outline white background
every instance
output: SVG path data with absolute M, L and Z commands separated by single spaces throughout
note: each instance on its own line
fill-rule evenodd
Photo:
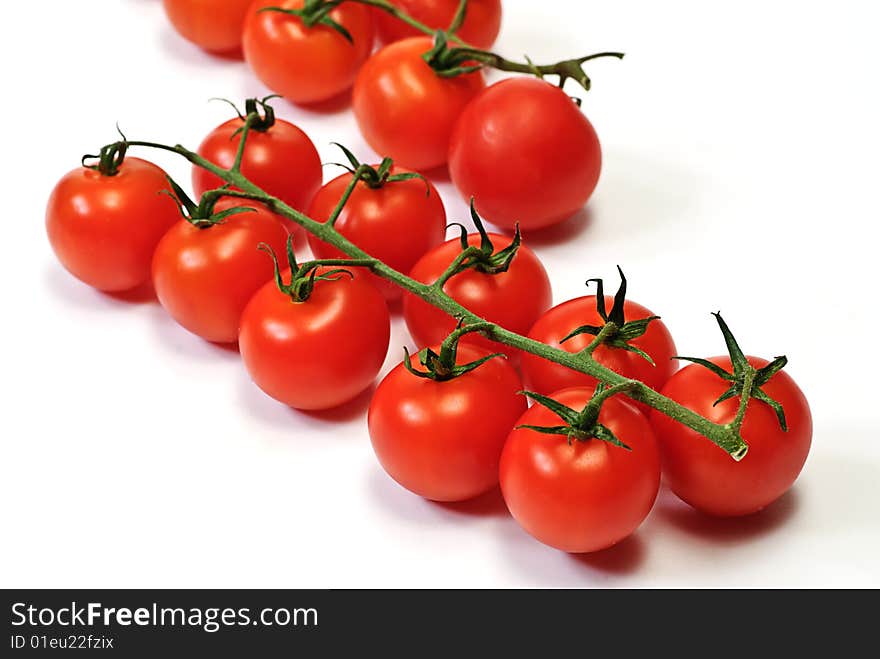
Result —
M 652 516 L 630 541 L 596 556 L 572 558 L 528 538 L 506 514 L 497 494 L 464 506 L 441 506 L 418 499 L 388 480 L 373 457 L 365 426 L 366 396 L 336 413 L 306 415 L 281 407 L 252 387 L 235 353 L 206 344 L 177 327 L 154 302 L 125 301 L 97 293 L 74 280 L 54 261 L 43 232 L 43 208 L 51 187 L 80 157 L 114 139 L 117 119 L 130 138 L 197 145 L 206 132 L 229 115 L 226 105 L 206 102 L 215 95 L 237 99 L 266 93 L 242 63 L 206 56 L 173 34 L 157 0 L 11 2 L 2 20 L 2 216 L 2 458 L 0 462 L 0 585 L 10 587 L 675 586 L 880 586 L 877 312 L 878 179 L 877 12 L 869 2 L 741 2 L 733 6 L 699 1 L 509 2 L 498 51 L 541 61 L 606 49 L 625 49 L 627 60 L 595 62 L 594 85 L 584 107 L 603 140 L 606 162 L 601 184 L 587 212 L 558 232 L 531 242 L 552 273 L 556 302 L 581 294 L 586 277 L 612 276 L 619 262 L 630 276 L 632 297 L 662 314 L 684 354 L 718 354 L 723 343 L 709 312 L 721 308 L 748 352 L 768 356 L 785 353 L 815 412 L 812 456 L 794 490 L 762 515 L 737 522 L 703 520 L 664 491 Z M 308 130 L 326 159 L 337 159 L 328 142 L 345 142 L 364 158 L 370 156 L 347 109 L 315 113 L 281 103 L 278 112 Z M 447 182 L 440 185 L 452 220 L 465 217 L 465 207 Z M 398 317 L 387 367 L 398 361 L 407 336 Z M 166 155 L 154 155 L 179 180 L 188 182 L 188 167 Z

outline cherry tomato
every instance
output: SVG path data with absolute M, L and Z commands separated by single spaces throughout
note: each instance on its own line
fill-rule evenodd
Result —
M 754 399 L 749 401 L 741 433 L 750 450 L 740 462 L 735 462 L 726 452 L 692 430 L 655 411 L 650 418 L 660 444 L 666 482 L 681 499 L 702 512 L 723 517 L 747 515 L 761 510 L 783 495 L 793 484 L 803 468 L 811 446 L 812 420 L 807 400 L 793 379 L 786 372 L 778 372 L 760 389 L 782 405 L 789 430 L 784 433 L 774 411 L 769 405 Z M 715 401 L 729 388 L 730 383 L 706 368 L 693 364 L 680 369 L 660 392 L 719 425 L 734 421 L 741 399 L 737 396 L 715 405 Z M 717 357 L 709 360 L 729 371 L 732 363 L 729 357 Z M 758 369 L 768 364 L 767 360 L 748 356 L 748 362 Z
M 242 174 L 253 183 L 271 195 L 279 198 L 292 207 L 301 211 L 305 210 L 320 186 L 323 178 L 321 159 L 311 140 L 302 130 L 290 123 L 276 118 L 274 124 L 265 131 L 253 130 L 248 134 L 241 170 Z M 241 135 L 232 135 L 241 128 L 244 122 L 238 117 L 220 125 L 207 136 L 198 149 L 198 153 L 213 163 L 224 168 L 230 168 L 234 163 Z M 204 192 L 223 186 L 223 181 L 203 168 L 194 166 L 192 179 L 194 191 L 200 197 Z
M 66 174 L 55 187 L 49 199 L 46 214 L 46 227 L 49 240 L 58 259 L 69 272 L 88 285 L 103 291 L 123 291 L 131 289 L 149 280 L 151 259 L 156 245 L 168 228 L 181 219 L 174 201 L 160 192 L 169 189 L 166 173 L 159 167 L 141 159 L 129 157 L 120 165 L 116 174 L 109 176 L 84 166 Z
M 446 163 L 453 126 L 465 107 L 484 87 L 484 79 L 480 71 L 449 78 L 440 77 L 421 57 L 433 48 L 433 40 L 428 37 L 415 37 L 390 44 L 372 56 L 361 69 L 354 86 L 353 109 L 361 131 L 366 140 L 377 153 L 389 157 L 402 166 L 421 171 L 437 167 Z
M 456 34 L 466 43 L 480 49 L 489 49 L 495 41 L 501 28 L 502 9 L 501 0 L 469 0 L 465 20 Z M 460 4 L 460 0 L 394 0 L 394 4 L 413 18 L 435 30 L 445 30 L 450 27 Z M 375 10 L 377 29 L 380 39 L 387 43 L 423 34 L 385 11 Z
M 223 53 L 240 53 L 244 19 L 252 0 L 226 0 L 219 2 L 212 0 L 163 0 L 164 8 L 174 28 L 187 40 L 210 52 Z
M 419 258 L 432 248 L 444 242 L 446 228 L 446 215 L 444 206 L 437 190 L 425 180 L 411 179 L 389 182 L 379 188 L 372 188 L 364 181 L 359 182 L 335 224 L 338 231 L 369 254 L 379 259 L 400 272 L 408 273 Z M 326 222 L 351 182 L 351 174 L 344 174 L 324 186 L 313 199 L 308 215 L 317 221 Z M 309 235 L 309 243 L 316 258 L 345 258 L 341 252 L 313 235 Z M 374 275 L 368 273 L 372 283 L 390 300 L 400 299 L 402 292 L 399 288 Z M 390 175 L 406 173 L 402 168 L 393 167 Z
M 662 320 L 653 320 L 643 335 L 630 341 L 630 345 L 647 353 L 654 361 L 653 365 L 638 354 L 606 344 L 598 347 L 592 355 L 597 362 L 628 378 L 639 380 L 658 391 L 675 372 L 677 365 L 673 358 L 677 353 L 672 336 Z M 589 334 L 580 334 L 562 343 L 562 339 L 577 328 L 586 325 L 602 327 L 605 323 L 597 311 L 596 296 L 587 296 L 568 301 L 553 308 L 539 318 L 528 334 L 529 338 L 572 353 L 580 352 L 596 338 Z M 589 376 L 530 354 L 522 354 L 521 369 L 527 388 L 538 393 L 547 394 L 565 388 L 596 385 L 596 380 Z M 655 316 L 652 312 L 639 304 L 626 299 L 623 311 L 628 322 Z M 611 308 L 614 302 L 612 296 L 605 296 L 606 308 Z
M 552 303 L 552 291 L 548 275 L 535 254 L 522 245 L 506 273 L 490 274 L 471 269 L 453 276 L 445 285 L 443 290 L 466 308 L 482 318 L 518 333 L 525 333 Z M 414 295 L 404 294 L 404 317 L 411 336 L 419 347 L 441 343 L 455 327 L 456 320 Z M 410 273 L 411 277 L 425 284 L 433 284 L 462 250 L 460 240 L 454 239 L 436 247 L 419 260 Z M 469 334 L 462 338 L 462 343 L 474 343 L 495 352 L 502 352 L 512 357 L 518 352 L 511 348 L 488 340 L 476 334 Z M 506 246 L 511 238 L 495 234 L 488 234 L 495 246 Z M 475 246 L 480 245 L 480 235 L 473 234 L 468 237 L 468 244 Z
M 547 434 L 524 428 L 513 429 L 505 445 L 500 462 L 500 480 L 503 496 L 512 515 L 527 532 L 543 543 L 566 552 L 581 553 L 597 551 L 610 547 L 631 535 L 648 515 L 657 496 L 660 480 L 660 458 L 655 436 L 645 416 L 629 403 L 616 397 L 605 401 L 598 420 L 631 450 L 597 439 L 582 440 Z M 516 425 L 560 426 L 560 419 L 552 412 L 536 403 L 519 420 Z M 550 396 L 575 410 L 581 410 L 595 392 L 592 387 L 567 389 Z
M 565 221 L 587 203 L 598 182 L 601 168 L 601 148 L 595 130 L 572 99 L 556 86 L 534 78 L 505 79 L 489 87 L 466 108 L 455 127 L 450 146 L 449 163 L 452 180 L 465 198 L 475 197 L 487 220 L 501 227 L 512 228 L 517 221 L 524 231 L 540 229 Z
M 526 398 L 517 394 L 523 387 L 514 368 L 503 358 L 494 358 L 465 374 L 447 381 L 437 381 L 416 377 L 400 364 L 380 383 L 370 406 L 368 422 L 371 440 L 379 461 L 388 474 L 405 488 L 425 498 L 438 501 L 461 501 L 480 495 L 497 485 L 499 460 L 504 443 L 514 423 L 527 408 Z M 475 361 L 491 353 L 475 346 L 460 345 L 456 363 L 460 365 Z M 414 367 L 419 368 L 418 355 L 412 355 L 411 360 Z
M 349 401 L 368 388 L 378 375 L 387 353 L 390 337 L 390 317 L 383 296 L 354 269 L 354 278 L 339 273 L 334 280 L 318 281 L 310 297 L 305 302 L 294 302 L 290 296 L 280 291 L 273 280 L 260 289 L 248 305 L 242 317 L 239 345 L 244 364 L 253 381 L 269 396 L 291 407 L 304 410 L 330 409 Z
M 274 272 L 271 259 L 257 248 L 263 242 L 280 254 L 286 249 L 287 231 L 274 214 L 256 205 L 238 200 L 221 199 L 215 207 L 216 211 L 242 205 L 255 210 L 229 216 L 220 223 L 206 228 L 198 228 L 188 221 L 180 219 L 158 243 L 153 260 L 153 281 L 159 301 L 173 319 L 186 329 L 208 341 L 220 343 L 234 343 L 237 339 L 242 311 L 256 291 L 272 278 Z
M 269 88 L 294 103 L 309 104 L 327 100 L 339 95 L 351 87 L 359 69 L 373 50 L 374 32 L 372 13 L 368 7 L 351 2 L 346 2 L 332 10 L 328 17 L 343 27 L 352 37 L 351 43 L 335 28 L 320 24 L 307 28 L 298 16 L 258 10 L 267 7 L 276 7 L 284 9 L 302 9 L 304 0 L 257 0 L 248 14 L 244 27 L 243 42 L 245 58 L 258 78 Z

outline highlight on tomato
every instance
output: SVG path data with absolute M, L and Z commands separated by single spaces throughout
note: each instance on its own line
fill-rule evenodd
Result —
M 598 551 L 613 546 L 632 534 L 649 514 L 657 497 L 660 481 L 660 457 L 655 436 L 645 416 L 635 407 L 614 394 L 616 390 L 599 387 L 568 388 L 549 397 L 527 392 L 536 403 L 520 418 L 505 445 L 500 462 L 500 483 L 504 499 L 514 519 L 531 535 L 544 544 L 566 552 L 583 553 Z
M 371 256 L 402 273 L 407 274 L 419 258 L 432 248 L 444 242 L 446 227 L 446 212 L 438 191 L 424 176 L 394 165 L 390 158 L 375 167 L 362 165 L 350 151 L 341 147 L 349 161 L 349 173 L 341 175 L 324 186 L 313 199 L 308 214 L 314 220 L 326 223 L 336 215 L 333 225 L 337 231 Z M 313 234 L 309 234 L 309 242 L 313 253 L 318 259 L 345 258 L 345 254 Z M 400 299 L 402 291 L 398 286 L 370 273 L 364 273 L 389 301 Z M 338 213 L 339 203 L 347 197 L 347 201 Z
M 463 21 L 454 32 L 465 43 L 480 49 L 488 49 L 493 45 L 500 31 L 502 19 L 502 0 L 468 0 Z M 399 8 L 412 17 L 433 30 L 447 30 L 453 26 L 461 4 L 461 0 L 393 0 L 392 4 Z M 388 43 L 423 34 L 387 12 L 377 8 L 375 12 L 377 31 L 381 42 Z
M 247 136 L 240 170 L 242 175 L 268 194 L 278 198 L 296 210 L 304 211 L 322 183 L 323 175 L 321 159 L 311 139 L 298 127 L 275 116 L 275 112 L 269 102 L 272 97 L 261 99 L 247 99 L 244 115 L 236 109 L 237 117 L 221 124 L 207 135 L 198 149 L 199 154 L 216 165 L 228 170 L 234 165 L 247 115 L 257 114 L 259 118 L 252 121 Z M 194 192 L 198 196 L 223 186 L 224 182 L 218 177 L 202 167 L 194 166 L 192 176 Z
M 346 403 L 365 391 L 375 380 L 385 360 L 390 340 L 390 316 L 383 296 L 354 268 L 330 267 L 315 261 L 298 266 L 290 239 L 286 253 L 291 268 L 282 274 L 273 250 L 265 247 L 275 265 L 275 278 L 260 289 L 248 304 L 242 316 L 239 346 L 244 365 L 254 383 L 269 396 L 291 407 L 302 410 L 324 410 Z
M 351 87 L 360 68 L 372 51 L 374 40 L 373 17 L 369 7 L 353 2 L 344 2 L 327 12 L 325 3 L 308 3 L 303 0 L 257 0 L 248 13 L 244 26 L 243 43 L 245 58 L 257 77 L 271 90 L 297 104 L 311 104 L 331 99 L 340 95 Z
M 353 110 L 362 135 L 374 150 L 391 158 L 401 166 L 418 171 L 424 171 L 444 165 L 447 160 L 453 127 L 466 106 L 485 86 L 482 73 L 478 70 L 451 77 L 441 76 L 424 58 L 435 51 L 435 42 L 429 37 L 414 37 L 390 44 L 376 53 L 365 63 L 355 82 L 353 94 Z
M 85 156 L 82 166 L 71 171 L 58 182 L 48 200 L 46 212 L 46 231 L 54 253 L 64 267 L 79 280 L 96 289 L 108 292 L 120 292 L 135 288 L 149 280 L 151 259 L 156 245 L 168 229 L 180 219 L 175 204 L 161 192 L 167 188 L 167 175 L 160 167 L 141 159 L 126 156 L 127 142 L 121 141 L 104 147 L 99 156 Z M 96 165 L 84 164 L 91 158 L 99 158 Z
M 258 289 L 273 278 L 273 265 L 258 249 L 262 243 L 283 251 L 287 243 L 288 232 L 275 215 L 254 202 L 220 197 L 222 190 L 204 195 L 198 205 L 191 201 L 177 184 L 169 180 L 183 216 L 165 235 L 158 244 L 153 257 L 152 268 L 153 284 L 160 303 L 173 319 L 187 330 L 208 341 L 218 343 L 233 343 L 237 341 L 242 311 Z
M 514 423 L 526 409 L 526 400 L 518 394 L 522 387 L 519 377 L 511 364 L 501 356 L 472 345 L 456 345 L 459 334 L 455 333 L 444 344 L 410 355 L 381 382 L 374 395 L 369 410 L 369 432 L 373 447 L 383 468 L 398 483 L 415 494 L 436 501 L 462 501 L 478 496 L 497 486 L 499 460 L 506 439 Z
M 470 103 L 461 115 L 451 136 L 448 160 L 451 178 L 464 198 L 476 197 L 485 218 L 497 226 L 511 229 L 517 221 L 523 231 L 542 229 L 567 220 L 588 202 L 599 181 L 602 161 L 600 142 L 592 125 L 575 102 L 559 87 L 535 78 L 513 78 L 503 80 L 489 87 Z
M 167 15 L 175 30 L 183 37 L 206 51 L 222 54 L 241 54 L 242 31 L 245 17 L 253 0 L 224 0 L 220 2 L 213 0 L 162 0 Z
M 521 243 L 519 232 L 512 239 L 496 234 L 487 233 L 472 201 L 471 214 L 478 231 L 469 235 L 460 224 L 461 237 L 444 243 L 425 254 L 411 270 L 410 277 L 425 284 L 440 284 L 444 292 L 477 316 L 511 331 L 524 334 L 552 304 L 552 290 L 547 272 L 534 252 Z M 455 329 L 455 320 L 417 296 L 407 293 L 403 299 L 404 318 L 413 340 L 421 347 L 438 344 Z M 480 335 L 470 334 L 462 338 L 463 343 L 474 343 L 492 351 L 514 356 L 520 352 L 508 346 L 496 343 Z M 498 250 L 494 246 L 505 243 L 508 247 Z
M 597 283 L 597 294 L 567 301 L 551 309 L 541 316 L 528 333 L 529 338 L 572 353 L 591 350 L 593 359 L 602 365 L 628 378 L 638 380 L 657 390 L 667 382 L 677 368 L 675 343 L 667 327 L 652 311 L 626 298 L 627 280 L 618 265 L 621 282 L 615 297 L 605 296 L 603 279 L 591 279 L 586 284 Z M 593 377 L 531 354 L 522 354 L 521 369 L 526 386 L 531 390 L 544 394 L 570 387 L 596 385 L 597 380 Z M 648 406 L 639 406 L 647 412 Z
M 812 417 L 806 398 L 794 380 L 782 370 L 787 363 L 786 357 L 777 357 L 772 361 L 745 355 L 720 314 L 714 314 L 724 336 L 729 355 L 707 359 L 682 358 L 693 363 L 678 371 L 662 389 L 661 393 L 715 423 L 739 426 L 741 435 L 748 446 L 747 454 L 738 463 L 723 450 L 692 430 L 656 411 L 651 412 L 650 419 L 660 443 L 665 480 L 678 497 L 703 513 L 723 517 L 743 516 L 758 512 L 777 500 L 791 488 L 801 472 L 809 453 L 812 437 Z

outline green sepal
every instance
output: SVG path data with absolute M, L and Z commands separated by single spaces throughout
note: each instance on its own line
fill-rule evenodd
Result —
M 298 17 L 306 27 L 310 28 L 319 25 L 329 27 L 337 32 L 350 43 L 354 43 L 351 33 L 342 25 L 330 17 L 329 13 L 342 3 L 338 0 L 312 2 L 307 1 L 302 9 L 287 9 L 279 7 L 265 7 L 258 10 L 258 12 L 272 11 Z
M 625 307 L 627 287 L 627 280 L 620 266 L 616 266 L 622 281 L 615 295 L 611 312 L 607 311 L 604 292 L 604 282 L 601 278 L 587 279 L 586 286 L 595 283 L 597 288 L 596 301 L 596 310 L 601 319 L 605 321 L 606 326 L 613 323 L 614 331 L 610 333 L 606 330 L 602 343 L 607 346 L 624 350 L 638 355 L 654 366 L 655 362 L 646 352 L 632 345 L 632 341 L 644 335 L 653 321 L 660 320 L 659 315 L 627 322 L 625 315 Z M 584 325 L 574 329 L 559 342 L 561 344 L 579 335 L 587 334 L 596 337 L 606 328 L 593 325 Z
M 494 353 L 463 365 L 445 363 L 442 355 L 428 348 L 422 349 L 418 354 L 419 362 L 426 370 L 421 372 L 411 364 L 411 356 L 408 349 L 404 347 L 405 358 L 403 364 L 410 373 L 417 377 L 440 382 L 447 381 L 460 377 L 475 370 L 490 360 L 497 358 L 507 358 L 503 353 Z
M 521 391 L 520 394 L 527 396 L 542 406 L 548 409 L 561 418 L 567 424 L 563 426 L 549 426 L 521 425 L 516 427 L 528 429 L 545 434 L 563 436 L 567 437 L 570 444 L 574 438 L 580 441 L 586 441 L 590 439 L 597 439 L 627 450 L 633 450 L 628 445 L 619 440 L 609 428 L 598 422 L 598 418 L 601 408 L 608 396 L 614 393 L 606 388 L 604 384 L 599 383 L 591 399 L 580 412 L 575 410 L 547 396 L 529 391 Z
M 122 139 L 113 143 L 106 145 L 100 149 L 99 154 L 87 154 L 82 156 L 81 161 L 82 167 L 98 172 L 103 176 L 111 177 L 117 175 L 121 166 L 124 162 L 129 145 L 126 137 L 117 123 L 116 127 L 117 131 Z M 86 161 L 98 159 L 98 164 L 91 165 Z
M 467 60 L 472 60 L 476 53 L 481 52 L 466 48 L 449 48 L 448 36 L 445 31 L 440 30 L 434 33 L 434 43 L 433 48 L 422 55 L 423 59 L 434 71 L 439 77 L 449 78 L 478 71 L 483 68 L 483 64 L 464 64 Z
M 732 373 L 727 371 L 718 365 L 706 359 L 679 356 L 674 358 L 693 363 L 706 368 L 722 379 L 732 383 L 730 387 L 717 399 L 713 405 L 717 405 L 736 396 L 741 396 L 744 390 L 746 372 L 750 369 L 754 370 L 750 397 L 769 406 L 773 409 L 782 430 L 787 433 L 788 428 L 783 406 L 764 392 L 761 387 L 788 364 L 788 358 L 784 356 L 775 357 L 773 361 L 760 369 L 755 369 L 751 366 L 729 327 L 719 312 L 713 312 L 726 344 L 733 369 Z
M 418 179 L 425 183 L 426 190 L 426 196 L 430 197 L 431 187 L 426 177 L 416 172 L 404 172 L 397 174 L 391 174 L 394 162 L 391 158 L 385 157 L 377 168 L 361 163 L 351 150 L 338 142 L 330 142 L 341 150 L 348 161 L 349 165 L 338 163 L 330 163 L 345 169 L 354 176 L 358 176 L 367 186 L 373 189 L 381 189 L 386 183 L 391 183 Z
M 512 241 L 506 248 L 496 252 L 495 247 L 485 228 L 482 219 L 476 209 L 473 196 L 470 201 L 470 213 L 478 234 L 480 235 L 480 245 L 476 254 L 461 265 L 455 274 L 473 268 L 486 274 L 498 274 L 507 272 L 517 255 L 522 245 L 522 238 L 520 229 L 517 223 Z M 447 228 L 454 226 L 460 228 L 460 240 L 463 251 L 470 249 L 468 238 L 469 234 L 465 226 L 458 223 L 450 223 Z
M 197 205 L 176 182 L 169 176 L 165 176 L 171 187 L 171 191 L 166 190 L 160 191 L 173 199 L 177 205 L 182 217 L 196 228 L 205 229 L 224 223 L 227 218 L 237 214 L 256 211 L 255 207 L 239 206 L 216 212 L 214 210 L 217 201 L 223 196 L 229 186 L 226 185 L 218 189 L 208 191 L 201 198 Z
M 286 246 L 286 254 L 291 273 L 291 283 L 284 283 L 279 260 L 272 247 L 265 243 L 260 243 L 257 248 L 269 255 L 273 262 L 274 274 L 274 280 L 279 291 L 290 297 L 296 303 L 307 302 L 314 290 L 317 281 L 337 281 L 342 274 L 354 278 L 353 273 L 344 268 L 335 268 L 319 274 L 318 270 L 323 264 L 320 260 L 308 262 L 300 266 L 297 262 L 293 244 L 293 236 L 289 234 Z
M 216 97 L 209 100 L 224 102 L 232 107 L 241 121 L 244 122 L 251 116 L 249 130 L 259 132 L 266 132 L 276 124 L 276 117 L 274 108 L 269 103 L 269 101 L 282 96 L 273 94 L 262 98 L 249 98 L 245 100 L 245 113 L 241 112 L 236 104 L 228 99 L 220 97 Z M 230 137 L 233 139 L 238 135 L 242 133 L 244 129 L 244 124 L 234 131 Z

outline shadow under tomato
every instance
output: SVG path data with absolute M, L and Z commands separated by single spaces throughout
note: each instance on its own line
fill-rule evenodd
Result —
M 301 410 L 300 412 L 308 417 L 327 422 L 336 423 L 349 422 L 361 417 L 365 417 L 377 385 L 375 383 L 366 390 L 350 401 L 334 408 L 326 410 Z
M 643 564 L 646 557 L 646 549 L 645 544 L 637 532 L 615 545 L 607 549 L 601 551 L 583 554 L 573 554 L 569 555 L 574 562 L 587 567 L 609 573 L 624 574 L 634 572 Z
M 352 87 L 327 100 L 311 103 L 306 103 L 298 104 L 288 101 L 288 103 L 299 109 L 316 114 L 327 115 L 342 113 L 350 108 L 352 103 Z
M 460 502 L 430 502 L 434 505 L 441 509 L 457 514 L 467 516 L 505 516 L 509 515 L 508 510 L 499 487 L 496 487 L 488 492 L 472 499 Z
M 771 533 L 785 524 L 797 513 L 800 507 L 797 489 L 792 489 L 762 511 L 743 517 L 724 518 L 707 515 L 693 508 L 680 500 L 669 490 L 662 494 L 654 513 L 661 520 L 687 533 L 721 544 L 735 544 Z
M 134 288 L 126 291 L 114 292 L 102 292 L 103 295 L 116 301 L 134 305 L 141 304 L 155 303 L 158 302 L 157 296 L 151 280 L 148 280 Z
M 448 165 L 444 164 L 428 169 L 422 170 L 419 172 L 434 184 L 451 183 L 451 177 Z
M 541 230 L 523 232 L 524 242 L 532 247 L 552 246 L 573 241 L 589 229 L 593 221 L 593 212 L 587 207 L 579 210 L 572 217 L 561 223 Z

